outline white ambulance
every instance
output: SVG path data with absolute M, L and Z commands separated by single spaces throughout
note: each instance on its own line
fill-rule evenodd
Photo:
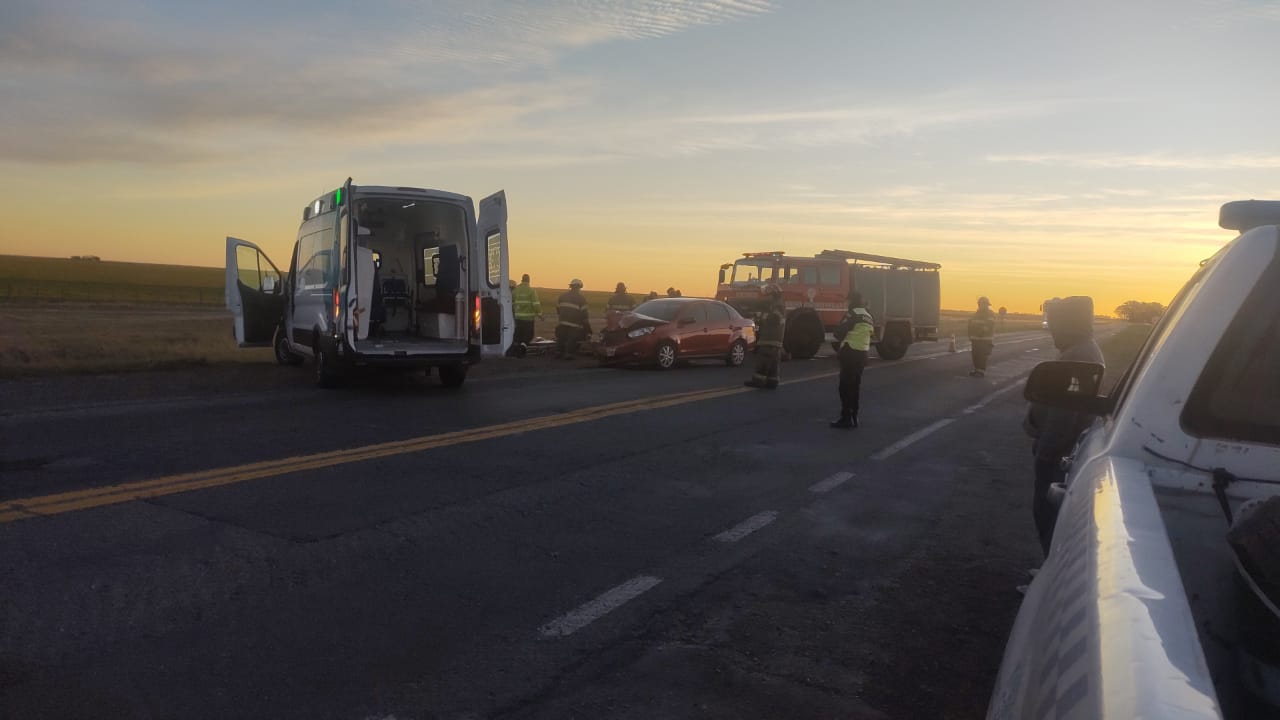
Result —
M 233 315 L 235 338 L 241 347 L 272 346 L 280 364 L 300 364 L 310 357 L 317 386 L 332 387 L 348 369 L 364 366 L 437 368 L 442 384 L 455 388 L 464 382 L 469 366 L 485 356 L 501 356 L 511 344 L 514 326 L 509 281 L 506 198 L 502 191 L 481 200 L 477 209 L 469 196 L 412 187 L 356 186 L 349 180 L 340 188 L 320 196 L 303 208 L 300 230 L 285 274 L 252 242 L 230 237 L 226 239 L 226 303 Z

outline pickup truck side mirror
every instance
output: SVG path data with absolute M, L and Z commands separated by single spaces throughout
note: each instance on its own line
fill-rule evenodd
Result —
M 1099 395 L 1105 366 L 1095 363 L 1072 361 L 1047 361 L 1039 364 L 1032 370 L 1024 390 L 1024 396 L 1028 401 L 1059 409 L 1094 415 L 1105 415 L 1112 411 L 1112 402 L 1108 397 Z
M 719 271 L 718 283 L 722 285 L 725 284 L 726 278 L 726 269 L 722 267 Z

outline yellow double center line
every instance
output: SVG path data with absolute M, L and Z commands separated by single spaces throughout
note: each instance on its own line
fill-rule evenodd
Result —
M 735 387 L 670 394 L 590 407 L 559 414 L 459 431 L 325 452 L 167 476 L 153 479 L 23 499 L 0 502 L 0 524 L 36 517 L 53 515 L 143 499 L 244 482 L 250 480 L 365 461 L 593 421 L 619 415 L 657 409 L 750 392 L 749 388 Z M 827 373 L 789 381 L 798 382 L 833 376 Z

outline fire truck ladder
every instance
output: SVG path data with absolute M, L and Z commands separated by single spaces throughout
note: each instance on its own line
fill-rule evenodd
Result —
M 814 256 L 821 259 L 838 259 L 871 262 L 896 267 L 900 267 L 924 270 L 939 270 L 942 266 L 937 263 L 926 262 L 836 249 L 837 250 L 825 250 Z

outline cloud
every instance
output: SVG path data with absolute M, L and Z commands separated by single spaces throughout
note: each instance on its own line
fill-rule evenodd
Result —
M 993 154 L 986 157 L 987 162 L 999 164 L 1024 164 L 1091 169 L 1152 169 L 1175 170 L 1216 170 L 1273 169 L 1280 168 L 1280 155 L 1251 155 L 1238 153 L 1216 156 L 1172 155 L 1158 153 L 1138 154 L 1064 154 L 1045 153 L 1041 154 Z
M 327 147 L 354 151 L 397 144 L 462 144 L 494 136 L 512 136 L 523 118 L 563 110 L 590 102 L 591 81 L 527 71 L 576 48 L 609 41 L 643 40 L 768 12 L 771 4 L 758 0 L 702 0 L 691 2 L 620 0 L 590 4 L 561 0 L 539 3 L 462 0 L 433 3 L 368 2 L 338 11 L 321 6 L 275 9 L 231 3 L 224 6 L 121 4 L 108 13 L 90 3 L 57 6 L 19 1 L 5 8 L 0 28 L 0 87 L 7 99 L 0 109 L 6 133 L 0 139 L 0 161 L 41 164 L 124 163 L 181 165 L 198 162 L 235 161 Z

